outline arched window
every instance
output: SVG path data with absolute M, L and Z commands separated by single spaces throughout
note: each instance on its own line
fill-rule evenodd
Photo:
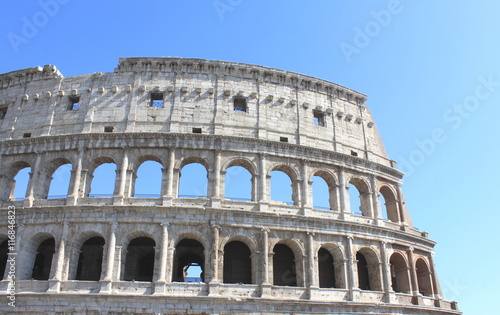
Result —
M 402 255 L 398 253 L 393 253 L 390 258 L 390 268 L 392 284 L 392 289 L 396 292 L 406 293 L 410 293 L 410 288 L 409 269 L 407 265 L 405 260 Z
M 330 194 L 330 190 L 328 185 L 326 181 L 322 177 L 318 176 L 313 176 L 312 181 L 313 207 L 316 209 L 329 210 L 331 209 Z
M 274 247 L 273 264 L 273 281 L 274 285 L 281 286 L 297 286 L 297 278 L 295 260 L 295 256 L 293 252 L 287 245 L 283 244 L 278 244 Z
M 125 263 L 124 277 L 122 278 L 126 281 L 152 281 L 154 269 L 155 245 L 155 241 L 148 237 L 139 237 L 132 240 L 127 247 L 127 251 Z
M 137 177 L 135 183 L 133 196 L 141 198 L 159 198 L 161 194 L 162 176 L 162 165 L 155 161 L 149 160 L 142 163 L 139 167 L 137 171 Z
M 25 167 L 18 171 L 18 172 L 14 178 L 13 191 L 12 189 L 13 192 L 10 199 L 13 200 L 22 200 L 26 197 L 27 191 L 28 186 L 30 178 L 30 174 L 32 170 L 31 167 Z
M 359 289 L 364 290 L 369 290 L 371 289 L 370 285 L 370 281 L 368 269 L 368 264 L 366 259 L 363 254 L 362 254 L 358 252 L 356 255 L 357 264 L 358 280 L 358 285 Z
M 53 255 L 55 251 L 55 242 L 54 238 L 48 238 L 41 243 L 37 248 L 37 252 L 32 270 L 32 274 L 31 278 L 35 280 L 47 280 L 49 279 L 52 262 Z
M 374 251 L 368 248 L 363 248 L 358 251 L 356 255 L 358 274 L 358 285 L 361 290 L 367 290 L 382 291 L 382 284 L 379 259 Z
M 223 283 L 233 283 L 252 284 L 252 274 L 251 253 L 247 245 L 242 242 L 238 241 L 232 241 L 225 245 L 224 250 L 223 277 Z
M 182 239 L 177 245 L 175 249 L 173 281 L 180 282 L 204 282 L 204 268 L 205 262 L 203 245 L 198 241 L 191 239 Z
M 58 167 L 52 175 L 52 179 L 50 183 L 50 187 L 48 193 L 47 199 L 53 199 L 66 198 L 68 194 L 69 187 L 71 175 L 72 166 L 69 162 Z
M 320 248 L 318 255 L 318 259 L 319 281 L 319 288 L 336 288 L 336 282 L 334 263 L 334 259 L 332 255 L 328 250 L 324 248 Z
M 365 182 L 356 178 L 350 180 L 348 185 L 348 189 L 350 205 L 351 212 L 355 214 L 366 216 L 372 216 L 371 211 L 371 200 L 369 191 L 368 187 Z
M 5 269 L 7 265 L 8 255 L 9 251 L 8 246 L 8 240 L 4 240 L 0 245 L 0 279 L 2 279 L 5 273 Z
M 233 166 L 226 169 L 225 180 L 225 187 L 224 198 L 234 200 L 248 201 L 252 201 L 253 191 L 253 178 L 251 173 L 245 168 L 241 166 Z
M 271 172 L 271 200 L 276 201 L 280 201 L 285 203 L 289 205 L 296 205 L 294 194 L 293 183 L 291 178 L 284 172 L 279 170 L 275 170 Z
M 102 237 L 92 237 L 85 242 L 81 247 L 79 256 L 76 276 L 76 280 L 98 281 L 101 277 L 102 265 L 103 253 L 103 249 L 105 242 Z
M 114 194 L 115 183 L 116 177 L 116 163 L 103 163 L 94 170 L 89 197 L 112 197 Z
M 207 175 L 208 173 L 206 167 L 199 163 L 191 163 L 186 165 L 181 169 L 179 183 L 179 198 L 190 198 L 207 197 L 208 179 Z
M 384 185 L 380 190 L 380 204 L 382 209 L 385 209 L 385 211 L 382 211 L 384 220 L 385 218 L 393 222 L 400 222 L 400 218 L 398 206 L 398 203 L 394 194 L 391 189 Z
M 433 292 L 432 287 L 431 272 L 430 274 L 429 268 L 427 264 L 423 259 L 419 258 L 416 263 L 416 270 L 418 282 L 418 288 L 420 293 L 425 296 L 432 296 Z

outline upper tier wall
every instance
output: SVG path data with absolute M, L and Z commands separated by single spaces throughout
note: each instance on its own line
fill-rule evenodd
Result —
M 192 133 L 194 128 L 201 128 L 201 133 L 228 136 L 248 137 L 275 141 L 287 141 L 291 143 L 355 155 L 393 168 L 395 162 L 389 161 L 372 116 L 364 103 L 367 96 L 330 82 L 295 73 L 258 66 L 228 62 L 178 58 L 120 58 L 120 64 L 113 73 L 98 73 L 67 77 L 63 77 L 54 65 L 20 70 L 0 75 L 0 140 L 69 134 L 92 133 L 112 132 L 155 132 Z M 233 104 L 235 97 L 243 97 L 247 103 L 247 112 L 234 111 Z M 163 107 L 151 107 L 151 95 L 154 91 L 163 95 Z M 78 99 L 78 110 L 71 110 L 71 102 Z M 323 126 L 314 123 L 315 116 L 324 120 Z

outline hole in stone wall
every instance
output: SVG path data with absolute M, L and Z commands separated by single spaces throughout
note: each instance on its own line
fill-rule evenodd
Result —
M 90 192 L 89 197 L 112 197 L 114 193 L 116 173 L 116 164 L 112 163 L 103 163 L 96 168 L 93 173 L 93 178 L 91 184 Z
M 32 134 L 30 133 L 24 133 L 23 136 L 23 138 L 30 138 Z
M 336 279 L 335 278 L 334 261 L 333 257 L 329 251 L 324 248 L 321 248 L 318 253 L 318 260 L 319 280 L 319 284 L 320 288 L 335 288 Z
M 134 192 L 133 197 L 140 198 L 159 198 L 161 193 L 162 171 L 162 165 L 155 161 L 149 160 L 142 163 L 139 167 L 137 171 L 137 176 L 134 187 Z
M 313 113 L 313 121 L 315 125 L 320 126 L 325 126 L 325 116 L 323 111 L 314 110 Z
M 49 238 L 42 242 L 37 248 L 37 252 L 32 270 L 32 274 L 31 278 L 35 280 L 48 280 L 49 278 L 51 268 L 52 260 L 53 255 L 55 251 L 55 242 L 54 238 Z
M 80 97 L 78 96 L 69 96 L 68 99 L 68 110 L 72 111 L 77 110 L 79 109 L 80 99 Z
M 352 156 L 356 156 L 357 158 L 358 154 L 356 151 L 352 151 L 351 149 L 351 154 Z
M 202 132 L 202 128 L 192 128 L 192 133 L 201 134 Z
M 127 253 L 125 262 L 124 279 L 126 281 L 152 281 L 154 268 L 155 245 L 155 241 L 147 237 L 140 237 L 132 240 L 127 247 Z
M 81 246 L 77 269 L 76 278 L 74 279 L 79 280 L 96 281 L 100 280 L 102 267 L 103 250 L 105 242 L 102 237 L 93 237 L 88 240 Z
M 0 245 L 0 273 L 2 276 L 3 277 L 7 263 L 8 255 L 9 251 L 8 246 L 8 240 L 4 240 Z
M 251 284 L 252 282 L 251 253 L 247 245 L 242 242 L 238 241 L 232 241 L 225 245 L 224 250 L 223 275 L 223 279 L 224 283 L 234 283 Z
M 294 205 L 293 196 L 292 181 L 290 177 L 286 173 L 282 171 L 275 170 L 271 172 L 271 200 L 276 201 L 280 201 L 285 203 L 289 205 Z
M 363 254 L 362 254 L 358 252 L 356 255 L 357 264 L 358 280 L 358 285 L 359 289 L 364 290 L 370 290 L 370 282 L 368 268 L 368 264 L 366 259 Z
M 280 142 L 288 142 L 288 137 L 280 137 Z
M 244 112 L 246 113 L 248 109 L 247 106 L 247 99 L 243 97 L 234 97 L 233 103 L 233 107 L 235 112 Z
M 179 174 L 180 177 L 179 182 L 179 191 L 178 196 L 181 198 L 190 198 L 207 197 L 208 180 L 207 176 L 208 174 L 206 168 L 202 164 L 198 163 L 191 163 L 184 166 L 181 170 Z
M 297 280 L 295 260 L 295 256 L 293 252 L 287 245 L 282 244 L 278 244 L 274 247 L 273 264 L 273 277 L 274 285 L 281 286 L 297 286 Z
M 326 210 L 330 210 L 329 189 L 328 185 L 322 177 L 318 176 L 313 176 L 312 184 L 313 206 L 316 209 Z
M 156 92 L 152 92 L 151 95 L 151 101 L 150 106 L 152 107 L 159 108 L 163 108 L 164 106 L 164 97 L 163 93 Z
M 53 199 L 66 198 L 67 196 L 70 182 L 72 166 L 70 163 L 66 163 L 66 164 L 59 166 L 56 171 L 52 175 L 52 179 L 51 181 L 47 199 Z
M 248 201 L 252 201 L 252 176 L 250 172 L 245 168 L 241 166 L 233 166 L 226 169 L 225 180 L 225 189 L 224 198 L 232 200 Z
M 108 133 L 112 133 L 114 131 L 114 127 L 112 126 L 105 126 L 104 128 L 104 132 Z
M 192 239 L 184 239 L 179 242 L 175 248 L 174 262 L 172 280 L 176 282 L 204 282 L 204 246 L 199 242 Z
M 7 107 L 0 107 L 0 119 L 4 119 L 6 115 L 7 111 Z
M 28 185 L 30 179 L 31 167 L 25 167 L 18 172 L 14 178 L 13 191 L 13 200 L 22 200 L 26 197 Z

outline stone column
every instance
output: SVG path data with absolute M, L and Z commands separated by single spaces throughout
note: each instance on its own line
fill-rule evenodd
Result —
M 211 199 L 211 206 L 217 208 L 221 206 L 221 198 L 222 200 L 221 191 L 221 179 L 220 181 L 221 175 L 221 152 L 220 150 L 216 152 L 215 153 L 215 163 L 214 167 L 213 178 L 211 182 L 211 186 L 213 187 Z
M 372 194 L 371 199 L 372 197 L 372 202 L 373 212 L 372 210 L 374 220 L 374 224 L 378 224 L 376 225 L 382 224 L 382 219 L 383 219 L 381 206 L 380 205 L 379 194 L 377 185 L 375 177 L 373 174 L 370 174 L 370 183 Z
M 59 292 L 62 279 L 62 272 L 64 267 L 65 255 L 65 241 L 67 237 L 68 227 L 68 222 L 63 222 L 62 232 L 60 238 L 59 245 L 57 249 L 57 252 L 55 256 L 52 260 L 52 265 L 53 267 L 55 261 L 55 269 L 52 267 L 50 272 L 54 274 L 49 281 L 49 287 L 47 292 Z
M 436 271 L 434 261 L 434 253 L 430 253 L 430 255 L 428 256 L 431 273 L 433 287 L 434 297 L 436 301 L 437 306 L 439 306 L 440 300 L 442 300 L 442 294 L 441 290 Z
M 79 148 L 77 162 L 75 170 L 71 170 L 72 173 L 69 193 L 67 197 L 67 205 L 76 205 L 78 202 L 78 198 L 81 197 L 81 183 L 82 167 L 84 152 L 85 152 L 83 148 Z
M 34 200 L 37 195 L 37 190 L 40 188 L 36 189 L 35 187 L 37 187 L 39 181 L 40 175 L 39 175 L 42 170 L 40 170 L 40 166 L 42 157 L 42 153 L 37 151 L 37 155 L 34 167 L 31 169 L 30 176 L 27 189 L 25 198 L 23 202 L 23 207 L 31 207 L 33 206 L 33 202 Z
M 261 260 L 262 264 L 261 275 L 260 287 L 261 291 L 261 297 L 271 297 L 271 284 L 269 280 L 269 249 L 268 251 L 269 243 L 269 234 L 270 230 L 262 227 L 261 232 L 261 241 L 262 239 L 261 250 L 262 256 Z
M 266 165 L 266 160 L 267 154 L 263 153 L 260 153 L 259 156 L 259 198 L 258 197 L 259 203 L 259 207 L 260 211 L 267 211 L 269 204 L 267 183 L 268 179 Z
M 213 234 L 213 238 L 210 269 L 211 267 L 211 278 L 208 283 L 209 283 L 209 295 L 220 295 L 220 285 L 218 268 L 219 254 L 219 243 L 220 225 L 212 225 Z
M 414 257 L 413 253 L 414 249 L 413 247 L 409 247 L 407 248 L 408 260 L 410 265 L 411 285 L 412 294 L 415 296 L 419 295 L 418 283 L 416 270 Z
M 175 157 L 175 149 L 170 149 L 169 153 L 168 166 L 167 166 L 165 179 L 166 183 L 165 193 L 163 196 L 163 204 L 164 206 L 168 206 L 172 205 L 172 201 L 174 197 L 173 188 L 174 175 Z
M 100 292 L 105 293 L 112 293 L 113 271 L 113 267 L 115 262 L 115 258 L 116 236 L 117 222 L 112 222 L 110 226 L 110 232 L 109 232 L 107 249 L 106 258 L 106 264 L 104 267 L 105 270 L 104 279 L 101 280 L 100 285 Z
M 300 168 L 302 181 L 301 189 L 302 195 L 301 205 L 303 215 L 308 215 L 312 209 L 311 190 L 312 184 L 313 183 L 309 181 L 308 176 L 307 167 L 308 161 L 304 159 L 301 159 L 300 163 L 301 169 Z
M 347 201 L 347 192 L 345 180 L 345 167 L 340 165 L 339 170 L 339 186 L 340 212 L 340 217 L 341 219 L 345 219 L 346 215 L 350 212 L 350 208 Z
M 169 223 L 161 223 L 162 231 L 162 235 L 161 244 L 159 249 L 160 257 L 160 261 L 157 282 L 156 280 L 154 294 L 165 294 L 166 274 L 167 269 L 168 247 L 168 229 Z
M 118 174 L 118 170 L 117 172 L 117 176 L 114 195 L 114 200 L 113 204 L 122 205 L 124 200 L 126 190 L 127 180 L 128 157 L 127 153 L 124 149 L 123 153 L 123 157 L 121 167 Z
M 404 199 L 401 188 L 401 184 L 396 185 L 397 193 L 397 197 L 399 204 L 399 214 L 400 220 L 402 225 L 406 226 L 410 226 L 412 225 L 410 217 L 404 202 Z
M 346 238 L 347 246 L 346 244 L 347 260 L 347 288 L 349 292 L 348 295 L 348 299 L 352 301 L 355 297 L 354 291 L 358 289 L 355 289 L 355 280 L 354 265 L 356 262 L 352 248 L 352 244 L 353 238 L 352 236 L 347 236 Z
M 307 232 L 307 259 L 308 257 L 307 264 L 307 278 L 306 285 L 309 291 L 309 298 L 314 300 L 317 291 L 319 287 L 318 280 L 318 275 L 316 271 L 317 265 L 314 252 L 314 232 Z
M 381 255 L 382 274 L 383 284 L 383 290 L 385 294 L 385 299 L 387 303 L 397 302 L 397 300 L 392 289 L 391 280 L 390 268 L 389 261 L 387 254 L 387 241 L 380 241 Z

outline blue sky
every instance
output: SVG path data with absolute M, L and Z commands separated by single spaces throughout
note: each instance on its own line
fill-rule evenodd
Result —
M 55 64 L 65 76 L 97 72 L 112 72 L 120 57 L 147 56 L 175 56 L 225 60 L 256 64 L 307 74 L 343 85 L 368 95 L 367 103 L 375 118 L 390 157 L 399 161 L 400 168 L 407 173 L 403 190 L 415 226 L 430 233 L 430 237 L 438 242 L 435 259 L 445 298 L 459 301 L 459 307 L 467 314 L 492 314 L 496 312 L 496 289 L 500 279 L 496 270 L 499 253 L 491 247 L 500 216 L 496 195 L 498 191 L 500 141 L 495 138 L 500 132 L 500 57 L 500 3 L 493 1 L 380 1 L 314 0 L 260 1 L 240 0 L 174 1 L 92 1 L 60 0 L 26 1 L 3 0 L 0 12 L 0 73 L 47 64 Z

